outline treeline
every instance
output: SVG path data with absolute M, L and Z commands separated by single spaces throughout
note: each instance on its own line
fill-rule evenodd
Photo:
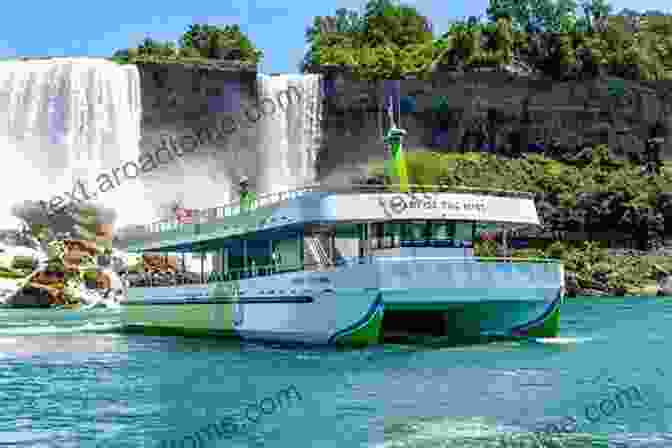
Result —
M 422 77 L 436 71 L 473 68 L 479 66 L 502 66 L 514 63 L 526 64 L 532 69 L 558 79 L 582 78 L 606 74 L 632 79 L 656 80 L 672 78 L 672 16 L 658 11 L 637 12 L 627 8 L 613 15 L 612 7 L 603 0 L 583 0 L 580 5 L 574 0 L 490 0 L 483 17 L 471 17 L 449 24 L 448 31 L 440 36 L 435 36 L 430 19 L 419 13 L 415 7 L 388 0 L 369 0 L 360 12 L 342 8 L 337 10 L 334 16 L 316 17 L 306 31 L 306 38 L 309 48 L 300 65 L 302 72 L 317 72 L 329 66 L 349 67 L 360 79 L 402 79 L 408 76 Z M 121 63 L 170 60 L 230 60 L 252 65 L 258 64 L 263 55 L 237 25 L 216 26 L 194 23 L 181 37 L 178 44 L 146 38 L 138 47 L 117 51 L 112 59 Z
M 658 80 L 672 78 L 672 17 L 655 11 L 640 16 L 631 10 L 623 10 L 621 15 L 612 15 L 612 7 L 601 0 L 589 0 L 579 5 L 573 0 L 490 0 L 485 17 L 473 17 L 450 24 L 448 31 L 436 39 L 432 34 L 430 21 L 412 7 L 398 4 L 389 0 L 373 0 L 368 2 L 363 15 L 340 8 L 333 17 L 317 17 L 305 34 L 310 47 L 302 64 L 303 71 L 317 71 L 326 66 L 346 66 L 362 79 L 401 79 L 408 74 L 421 77 L 438 70 L 468 69 L 478 66 L 502 66 L 517 61 L 556 79 L 575 79 L 607 74 L 632 79 Z M 575 14 L 580 5 L 584 14 Z
M 262 51 L 257 49 L 252 42 L 240 29 L 239 25 L 227 25 L 223 27 L 204 24 L 193 24 L 181 35 L 178 45 L 171 41 L 163 42 L 147 37 L 137 47 L 116 51 L 112 57 L 115 62 L 122 63 L 175 61 L 179 60 L 188 61 L 215 60 L 237 61 L 243 64 L 255 66 L 259 63 L 263 55 Z

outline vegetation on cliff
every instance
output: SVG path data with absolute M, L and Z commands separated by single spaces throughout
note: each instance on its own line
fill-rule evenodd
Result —
M 116 51 L 111 59 L 120 63 L 153 62 L 190 62 L 195 63 L 214 60 L 221 61 L 236 61 L 246 65 L 256 66 L 261 59 L 263 54 L 240 29 L 239 25 L 227 25 L 223 27 L 204 24 L 192 24 L 179 40 L 179 47 L 173 42 L 162 42 L 149 38 L 145 38 L 138 47 Z
M 590 281 L 601 282 L 615 289 L 640 287 L 654 278 L 657 264 L 672 273 L 672 262 L 671 258 L 609 256 L 605 248 L 592 241 L 591 233 L 598 234 L 609 230 L 632 236 L 641 251 L 660 245 L 666 227 L 672 226 L 672 173 L 664 168 L 659 175 L 642 176 L 639 165 L 630 162 L 611 159 L 606 146 L 599 146 L 592 152 L 592 159 L 573 163 L 560 162 L 538 155 L 529 155 L 519 159 L 510 159 L 484 153 L 439 153 L 427 151 L 409 151 L 407 157 L 409 182 L 413 184 L 459 186 L 527 191 L 535 193 L 535 200 L 544 231 L 549 232 L 563 231 L 588 233 L 587 242 L 557 241 L 545 248 L 516 250 L 513 256 L 527 256 L 561 258 L 567 265 L 567 269 L 577 274 L 578 280 L 586 285 Z M 479 255 L 494 256 L 496 246 L 492 240 L 478 243 Z M 370 175 L 377 177 L 383 176 L 383 166 L 372 165 Z
M 591 0 L 582 4 L 583 17 L 576 17 L 577 3 L 573 0 L 490 0 L 486 20 L 474 17 L 452 23 L 446 33 L 433 39 L 429 20 L 412 7 L 399 4 L 389 0 L 370 0 L 366 5 L 366 13 L 361 17 L 354 11 L 339 9 L 334 17 L 317 17 L 305 34 L 310 47 L 301 65 L 302 71 L 319 71 L 326 66 L 348 66 L 360 79 L 400 79 L 407 75 L 422 77 L 445 67 L 466 69 L 478 66 L 506 66 L 517 60 L 554 79 L 574 79 L 606 74 L 632 79 L 660 80 L 672 78 L 672 16 L 610 16 L 611 7 L 602 0 Z

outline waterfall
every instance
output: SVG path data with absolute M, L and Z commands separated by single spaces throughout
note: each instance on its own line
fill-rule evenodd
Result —
M 322 101 L 320 91 L 321 76 L 315 75 L 257 76 L 257 101 L 264 110 L 263 117 L 254 123 L 243 124 L 248 109 L 260 110 L 259 105 L 242 105 L 236 117 L 242 127 L 230 136 L 231 142 L 226 149 L 216 146 L 201 149 L 191 160 L 179 160 L 151 173 L 142 174 L 134 180 L 119 173 L 119 181 L 114 182 L 113 169 L 119 170 L 127 162 L 138 161 L 140 146 L 142 110 L 142 96 L 138 69 L 133 65 L 122 66 L 103 59 L 81 57 L 7 61 L 0 63 L 0 144 L 4 155 L 0 170 L 0 203 L 5 206 L 4 216 L 0 216 L 0 226 L 15 225 L 16 220 L 10 218 L 10 207 L 26 200 L 49 200 L 60 195 L 68 203 L 68 196 L 80 180 L 94 202 L 117 211 L 116 227 L 153 222 L 159 213 L 158 206 L 166 197 L 183 199 L 187 208 L 213 207 L 236 198 L 240 176 L 249 176 L 254 189 L 262 194 L 296 187 L 315 181 L 317 151 L 321 142 Z M 112 185 L 103 181 L 101 175 L 112 179 Z M 77 198 L 83 194 L 77 189 Z
M 25 200 L 49 200 L 57 194 L 70 202 L 65 192 L 71 193 L 76 182 L 80 179 L 95 201 L 106 207 L 114 208 L 118 212 L 117 224 L 152 220 L 151 207 L 147 207 L 139 182 L 124 179 L 115 189 L 97 194 L 99 185 L 96 179 L 101 173 L 109 173 L 124 163 L 138 159 L 142 111 L 139 73 L 134 65 L 122 66 L 103 59 L 77 58 L 38 59 L 0 62 L 0 142 L 3 152 L 3 162 L 0 166 L 0 202 L 5 208 L 3 225 L 7 222 L 10 206 Z
M 222 94 L 208 98 L 208 110 L 212 128 L 229 129 L 224 138 L 200 145 L 194 153 L 162 168 L 163 172 L 144 176 L 143 181 L 152 191 L 152 198 L 164 206 L 163 218 L 171 217 L 175 202 L 188 209 L 201 209 L 215 207 L 238 199 L 239 181 L 244 176 L 249 177 L 251 189 L 260 194 L 289 189 L 316 181 L 316 157 L 321 143 L 322 113 L 321 81 L 320 75 L 292 75 L 270 76 L 258 74 L 256 81 L 256 94 L 252 98 L 242 83 L 228 80 L 219 85 Z M 152 137 L 154 147 L 158 146 L 161 135 L 194 135 L 194 127 L 182 129 L 170 125 L 151 130 L 144 129 L 145 137 Z
M 321 75 L 309 74 L 307 75 L 281 75 L 275 76 L 259 75 L 257 81 L 260 102 L 266 99 L 274 100 L 276 112 L 259 122 L 259 145 L 258 149 L 259 177 L 256 183 L 257 190 L 262 193 L 284 190 L 314 182 L 316 178 L 316 157 L 321 141 L 322 102 L 320 85 Z M 297 91 L 300 95 L 297 101 Z

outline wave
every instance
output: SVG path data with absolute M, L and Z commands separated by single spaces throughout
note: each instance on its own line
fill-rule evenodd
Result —
M 122 329 L 122 325 L 119 320 L 111 322 L 85 322 L 80 325 L 51 325 L 29 326 L 9 328 L 0 328 L 0 336 L 24 336 L 43 335 L 66 334 L 73 334 L 91 332 L 110 332 Z
M 592 338 L 582 337 L 554 337 L 550 338 L 535 338 L 531 341 L 542 344 L 561 345 L 565 345 L 580 344 L 592 341 Z

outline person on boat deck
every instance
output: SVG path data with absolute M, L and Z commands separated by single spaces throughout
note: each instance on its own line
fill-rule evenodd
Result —
M 272 252 L 272 258 L 273 268 L 276 273 L 279 269 L 279 266 L 281 262 L 280 251 L 276 248 L 274 248 Z
M 258 275 L 258 271 L 255 260 L 251 257 L 248 257 L 249 274 L 252 276 L 256 276 Z
M 248 211 L 253 208 L 256 201 L 256 196 L 254 192 L 249 191 L 249 179 L 244 175 L 239 182 L 240 190 L 240 205 L 241 211 Z

